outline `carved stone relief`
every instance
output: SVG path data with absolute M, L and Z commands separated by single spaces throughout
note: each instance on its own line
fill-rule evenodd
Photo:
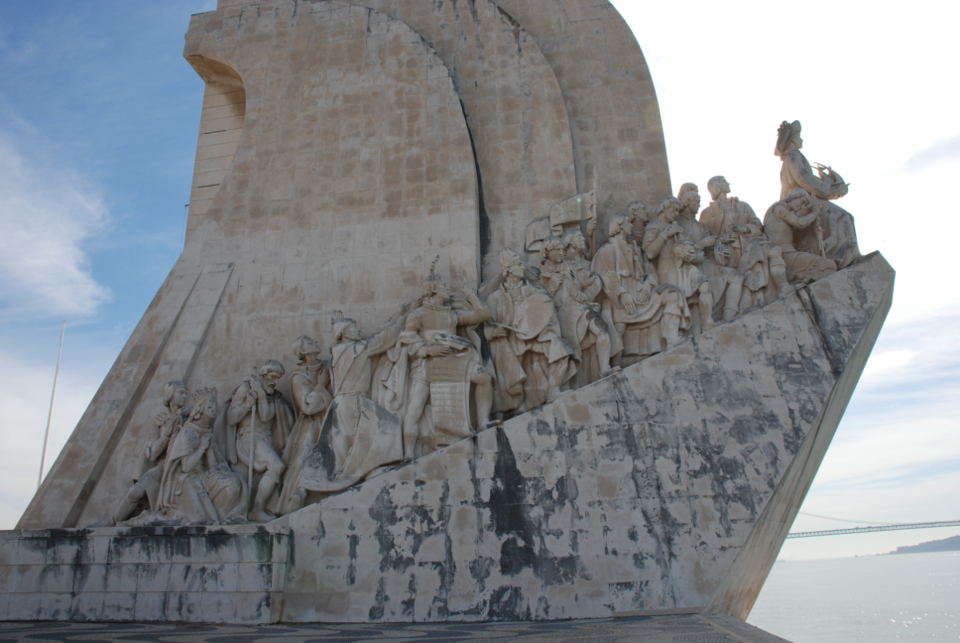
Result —
M 706 183 L 712 200 L 696 218 L 702 201 L 696 184 L 688 182 L 653 208 L 640 201 L 630 202 L 627 213 L 608 213 L 608 241 L 596 248 L 597 210 L 596 192 L 577 195 L 555 205 L 548 216 L 528 224 L 523 248 L 540 259 L 533 267 L 513 248 L 499 250 L 500 274 L 474 291 L 458 273 L 459 292 L 451 293 L 434 260 L 417 301 L 404 305 L 382 330 L 365 338 L 354 320 L 337 313 L 331 321 L 333 341 L 328 366 L 319 343 L 305 334 L 292 343 L 297 365 L 288 382 L 293 406 L 276 387 L 286 371 L 279 361 L 270 359 L 240 384 L 219 410 L 214 389 L 200 389 L 190 415 L 185 415 L 186 385 L 173 380 L 163 388 L 163 407 L 149 427 L 142 456 L 134 468 L 134 483 L 111 516 L 95 525 L 269 521 L 470 436 L 491 424 L 536 408 L 738 316 L 742 312 L 771 302 L 797 287 L 828 275 L 859 256 L 851 215 L 830 203 L 848 190 L 836 172 L 820 166 L 816 177 L 800 151 L 800 122 L 782 124 L 776 150 L 783 160 L 783 198 L 769 207 L 762 223 L 748 203 L 730 195 L 730 184 L 720 175 Z

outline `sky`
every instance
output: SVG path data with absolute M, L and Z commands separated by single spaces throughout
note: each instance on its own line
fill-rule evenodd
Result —
M 949 189 L 960 166 L 958 54 L 952 27 L 960 22 L 960 3 L 917 1 L 907 4 L 834 1 L 828 5 L 761 2 L 616 2 L 647 57 L 658 95 L 673 185 L 693 180 L 704 192 L 708 178 L 723 173 L 737 194 L 761 215 L 779 196 L 779 161 L 773 154 L 777 128 L 782 120 L 801 120 L 807 158 L 833 166 L 851 186 L 841 205 L 855 216 L 861 251 L 880 250 L 898 272 L 893 307 L 831 447 L 793 527 L 793 532 L 872 524 L 960 520 L 960 337 L 960 290 L 947 278 L 956 273 L 952 241 L 960 235 L 957 208 Z M 35 491 L 62 320 L 66 320 L 66 333 L 47 456 L 48 469 L 181 251 L 204 84 L 181 56 L 190 14 L 214 9 L 214 0 L 120 1 L 34 0 L 7 4 L 0 16 L 0 403 L 0 529 L 13 527 Z M 780 558 L 794 560 L 885 553 L 902 546 L 960 534 L 957 528 L 787 540 Z

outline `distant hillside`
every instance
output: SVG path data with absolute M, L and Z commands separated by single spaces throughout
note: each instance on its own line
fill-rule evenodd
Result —
M 922 543 L 914 546 L 904 546 L 898 547 L 896 551 L 890 552 L 892 554 L 929 553 L 935 552 L 960 551 L 960 536 L 955 536 L 946 539 Z

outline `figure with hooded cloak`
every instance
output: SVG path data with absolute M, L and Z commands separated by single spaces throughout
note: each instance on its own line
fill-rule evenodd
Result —
M 279 454 L 283 452 L 293 424 L 293 411 L 275 386 L 284 373 L 284 367 L 277 361 L 268 359 L 255 375 L 243 382 L 232 395 L 223 418 L 225 426 L 224 437 L 227 458 L 236 471 L 242 475 L 247 475 L 251 493 L 255 492 L 247 519 L 253 522 L 269 522 L 278 516 L 267 507 L 279 505 L 279 498 L 276 491 L 287 466 Z M 258 484 L 253 485 L 255 474 L 261 474 Z
M 401 429 L 399 417 L 369 399 L 374 359 L 389 350 L 395 343 L 400 333 L 400 325 L 394 322 L 373 336 L 362 338 L 355 320 L 336 316 L 333 326 L 334 344 L 331 349 L 331 373 L 333 398 L 321 428 L 318 440 L 300 461 L 298 478 L 289 480 L 294 488 L 305 492 L 307 502 L 320 498 L 317 494 L 331 493 L 349 488 L 380 468 L 400 461 L 402 457 Z
M 505 414 L 519 414 L 536 408 L 559 397 L 562 389 L 576 373 L 578 366 L 578 351 L 563 336 L 552 297 L 537 282 L 537 277 L 529 275 L 518 252 L 508 247 L 500 251 L 501 275 L 483 286 L 482 290 L 490 293 L 485 300 L 493 322 L 484 327 L 495 367 L 497 381 L 493 410 Z
M 841 176 L 829 167 L 818 166 L 816 175 L 802 151 L 801 123 L 783 121 L 778 129 L 778 138 L 774 154 L 782 160 L 781 177 L 781 202 L 793 191 L 799 188 L 805 190 L 812 198 L 813 210 L 818 213 L 821 231 L 819 239 L 812 228 L 805 234 L 798 234 L 797 249 L 808 254 L 820 254 L 821 247 L 826 258 L 834 261 L 839 269 L 849 266 L 860 257 L 853 216 L 832 202 L 848 194 L 848 187 Z
M 292 513 L 303 506 L 307 491 L 298 485 L 303 457 L 312 450 L 319 440 L 321 425 L 332 400 L 328 387 L 330 382 L 330 374 L 326 364 L 318 358 L 321 348 L 315 340 L 305 335 L 296 339 L 293 346 L 298 362 L 290 381 L 291 393 L 296 409 L 297 417 L 285 446 L 283 459 L 287 467 L 280 496 L 279 507 L 283 514 Z
M 601 306 L 595 300 L 602 290 L 602 282 L 599 276 L 577 261 L 567 261 L 565 257 L 567 249 L 565 242 L 550 234 L 544 241 L 540 251 L 540 284 L 553 297 L 563 337 L 578 351 L 580 367 L 571 382 L 571 388 L 579 388 L 610 374 L 616 370 L 610 367 L 612 330 L 601 315 Z M 570 234 L 571 243 L 578 243 L 573 240 L 573 234 L 583 236 L 578 229 L 573 229 Z
M 195 394 L 193 411 L 169 447 L 160 486 L 158 514 L 152 519 L 171 520 L 190 523 L 242 522 L 245 511 L 245 487 L 242 477 L 231 470 L 213 440 L 213 424 L 217 416 L 217 389 L 202 389 Z

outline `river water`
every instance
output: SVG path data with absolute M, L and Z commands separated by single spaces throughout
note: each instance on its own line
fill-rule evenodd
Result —
M 883 643 L 897 641 L 960 641 L 960 551 L 943 553 L 870 556 L 825 560 L 776 562 L 747 622 L 794 643 Z

